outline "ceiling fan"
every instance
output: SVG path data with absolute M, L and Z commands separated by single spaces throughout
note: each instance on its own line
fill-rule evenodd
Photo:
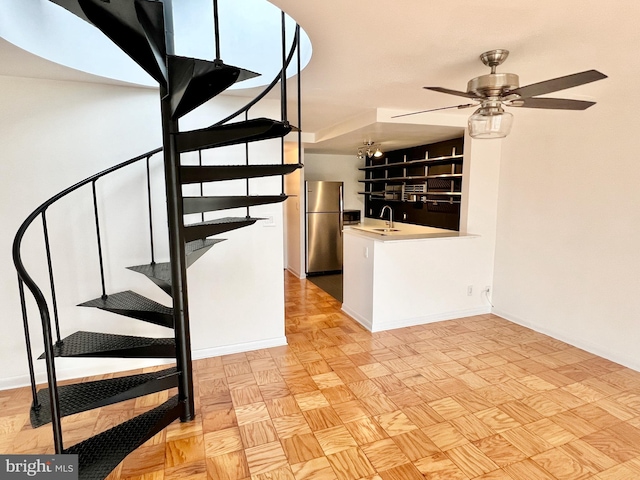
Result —
M 521 87 L 519 85 L 519 76 L 511 73 L 496 73 L 496 67 L 502 64 L 508 57 L 510 51 L 503 49 L 496 49 L 484 53 L 479 57 L 483 64 L 491 68 L 491 73 L 474 78 L 468 82 L 466 92 L 458 91 L 440 87 L 424 87 L 425 89 L 472 99 L 475 103 L 464 104 L 421 111 L 395 116 L 394 118 L 439 110 L 455 108 L 461 109 L 480 105 L 480 108 L 471 115 L 468 122 L 470 136 L 474 138 L 503 138 L 510 132 L 513 116 L 502 107 L 516 107 L 569 110 L 584 110 L 595 104 L 595 102 L 557 98 L 539 97 L 537 96 L 570 88 L 603 79 L 608 77 L 597 70 L 590 70 Z

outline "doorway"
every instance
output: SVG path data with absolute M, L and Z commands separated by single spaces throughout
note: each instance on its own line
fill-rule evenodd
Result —
M 307 276 L 307 280 L 311 282 L 327 293 L 340 302 L 343 302 L 343 273 L 336 273 L 338 274 L 317 275 Z

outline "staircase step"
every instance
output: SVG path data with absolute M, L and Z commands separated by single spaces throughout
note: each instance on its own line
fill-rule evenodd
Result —
M 166 84 L 167 73 L 165 63 L 166 49 L 164 31 L 163 3 L 151 0 L 50 0 L 90 23 L 99 29 L 159 83 Z
M 173 309 L 165 306 L 129 290 L 109 295 L 105 298 L 100 297 L 80 304 L 77 306 L 93 307 L 139 320 L 166 327 L 173 328 Z
M 188 225 L 184 227 L 184 235 L 186 240 L 189 241 L 199 239 L 203 239 L 209 236 L 233 230 L 254 224 L 257 220 L 261 220 L 261 218 L 242 217 L 227 217 L 199 223 L 197 223 Z
M 151 338 L 91 332 L 79 331 L 63 339 L 61 343 L 54 345 L 53 351 L 55 357 L 107 357 L 130 358 L 175 358 L 175 338 Z M 44 353 L 39 358 L 44 358 Z
M 65 450 L 65 454 L 79 454 L 79 478 L 86 480 L 102 480 L 129 454 L 181 416 L 183 409 L 183 404 L 178 400 L 178 396 L 174 396 L 160 406 L 73 446 Z
M 171 278 L 171 267 L 169 262 L 157 263 L 126 267 L 129 269 L 146 276 L 162 289 L 166 293 L 171 296 L 172 295 Z M 196 261 L 214 245 L 226 239 L 201 239 L 186 243 L 185 249 L 187 261 L 187 269 Z
M 237 165 L 215 166 L 181 166 L 181 183 L 186 184 L 200 183 L 238 179 L 263 177 L 289 174 L 303 166 L 300 164 L 277 164 L 273 165 Z
M 178 375 L 176 367 L 167 369 L 156 372 L 82 383 L 70 385 L 59 386 L 58 391 L 60 406 L 60 415 L 63 417 L 131 399 L 172 388 L 178 385 Z M 51 422 L 51 415 L 49 389 L 45 388 L 38 391 L 37 395 L 40 407 L 31 409 L 31 424 L 33 429 Z
M 170 89 L 172 114 L 173 118 L 179 118 L 225 90 L 234 83 L 258 76 L 260 74 L 244 69 L 224 64 L 221 60 L 211 61 L 169 55 L 168 60 L 169 84 Z
M 89 19 L 88 19 L 79 3 L 79 0 L 49 0 L 49 1 L 62 7 L 69 11 L 86 22 L 91 23 Z
M 140 265 L 127 267 L 128 269 L 146 276 L 151 280 L 166 293 L 171 296 L 172 295 L 171 278 L 171 266 L 169 262 L 160 263 Z
M 184 132 L 177 134 L 177 147 L 180 153 L 257 141 L 274 138 L 279 138 L 285 136 L 294 129 L 289 123 L 265 118 L 259 118 L 240 122 L 209 127 L 208 128 Z
M 272 196 L 222 196 L 200 197 L 183 197 L 183 213 L 186 214 L 207 212 L 242 207 L 247 207 L 281 202 L 287 199 L 288 195 L 276 195 Z
M 186 255 L 187 259 L 187 268 L 191 266 L 196 261 L 214 245 L 221 242 L 225 241 L 225 239 L 198 239 L 186 243 L 185 248 Z

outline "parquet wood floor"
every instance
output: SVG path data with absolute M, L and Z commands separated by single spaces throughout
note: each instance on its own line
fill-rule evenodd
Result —
M 340 304 L 315 285 L 286 274 L 286 330 L 288 346 L 195 361 L 198 417 L 189 424 L 174 423 L 124 460 L 108 479 L 112 480 L 425 480 L 615 480 L 640 479 L 640 374 L 556 340 L 490 314 L 371 334 L 340 311 Z M 0 451 L 7 453 L 52 453 L 50 428 L 32 429 L 28 423 L 30 392 L 25 388 L 0 392 Z M 63 423 L 68 444 L 106 429 L 165 400 L 171 392 L 164 392 L 65 418 Z

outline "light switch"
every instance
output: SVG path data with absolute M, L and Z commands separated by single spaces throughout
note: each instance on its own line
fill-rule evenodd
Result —
M 273 215 L 268 215 L 270 216 L 266 216 L 262 222 L 263 227 L 274 227 L 276 226 L 275 221 Z

